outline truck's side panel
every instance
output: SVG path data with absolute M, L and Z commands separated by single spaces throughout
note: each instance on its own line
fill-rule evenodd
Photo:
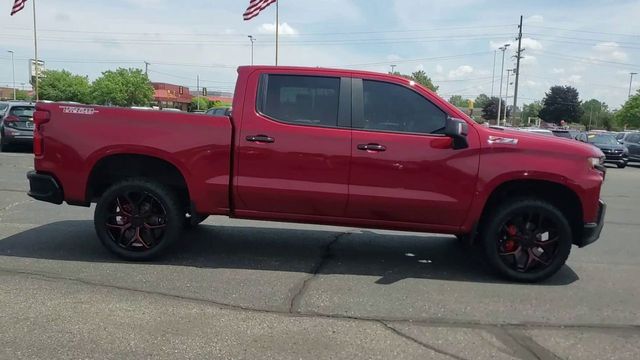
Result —
M 63 186 L 65 200 L 69 202 L 82 203 L 87 201 L 87 189 L 89 177 L 96 163 L 107 156 L 122 154 L 135 154 L 153 157 L 169 162 L 179 170 L 188 186 L 191 199 L 200 213 L 227 214 L 229 207 L 228 191 L 230 174 L 231 126 L 229 118 L 155 111 L 135 110 L 117 108 L 39 103 L 37 109 L 50 111 L 51 121 L 41 125 L 40 131 L 44 139 L 44 155 L 35 159 L 38 172 L 54 174 Z

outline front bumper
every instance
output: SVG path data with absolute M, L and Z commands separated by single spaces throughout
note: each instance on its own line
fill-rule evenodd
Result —
M 28 193 L 29 196 L 35 199 L 56 204 L 62 204 L 64 198 L 62 189 L 54 177 L 50 175 L 39 173 L 35 171 L 31 171 L 26 174 L 30 184 L 30 189 Z
M 602 229 L 604 225 L 604 219 L 606 211 L 606 204 L 601 200 L 599 200 L 599 208 L 597 220 L 595 223 L 586 223 L 584 226 L 581 237 L 576 244 L 580 247 L 586 246 L 596 241 L 600 236 Z

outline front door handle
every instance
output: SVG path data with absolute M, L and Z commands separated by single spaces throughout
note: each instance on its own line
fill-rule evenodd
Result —
M 386 147 L 383 145 L 372 143 L 368 143 L 370 144 L 361 144 L 357 145 L 358 150 L 369 151 L 381 152 L 386 150 Z
M 276 140 L 275 139 L 266 135 L 251 135 L 246 137 L 246 140 L 250 142 L 257 142 L 268 143 L 272 143 Z

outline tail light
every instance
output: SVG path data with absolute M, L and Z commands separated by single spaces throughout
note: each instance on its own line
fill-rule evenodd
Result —
M 9 115 L 5 118 L 4 122 L 5 126 L 14 127 L 16 122 L 20 121 L 19 117 L 18 117 L 14 115 Z
M 50 115 L 49 111 L 43 110 L 36 110 L 33 115 L 34 124 L 35 124 L 33 136 L 33 151 L 35 156 L 42 156 L 44 151 L 44 141 L 43 137 L 41 133 L 41 126 L 46 123 L 50 120 Z

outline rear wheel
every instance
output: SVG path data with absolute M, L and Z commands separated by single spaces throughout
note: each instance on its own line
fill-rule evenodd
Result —
M 618 168 L 622 168 L 621 169 L 626 167 L 627 165 L 627 163 L 618 163 L 617 166 Z
M 10 147 L 9 144 L 7 144 L 3 134 L 4 133 L 3 129 L 0 129 L 0 152 L 8 152 L 10 151 Z
M 500 274 L 508 279 L 520 282 L 535 282 L 543 280 L 555 274 L 565 263 L 569 255 L 572 243 L 572 235 L 571 228 L 564 214 L 555 207 L 547 202 L 535 199 L 521 199 L 498 206 L 488 218 L 489 220 L 483 230 L 483 243 L 486 257 L 490 265 Z
M 157 256 L 179 238 L 181 232 L 184 215 L 181 210 L 180 204 L 175 194 L 165 186 L 146 179 L 129 179 L 116 184 L 107 189 L 98 202 L 94 216 L 94 223 L 97 234 L 103 245 L 116 254 L 128 260 L 147 260 Z

